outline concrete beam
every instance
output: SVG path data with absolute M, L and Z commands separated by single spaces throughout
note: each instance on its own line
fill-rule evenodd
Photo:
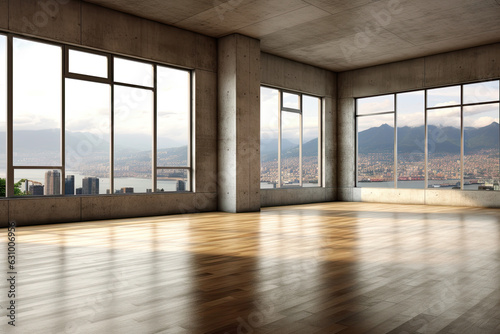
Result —
M 170 64 L 192 68 L 198 68 L 214 72 L 216 71 L 216 56 L 217 52 L 215 39 L 188 31 L 102 7 L 88 3 L 82 1 L 82 44 L 91 47 L 144 58 Z
M 262 83 L 280 88 L 284 88 L 314 95 L 332 97 L 336 97 L 336 74 L 330 71 L 266 53 L 261 53 L 262 63 L 261 71 L 262 79 Z
M 241 35 L 233 34 L 219 40 L 218 82 L 219 100 L 218 130 L 219 146 L 219 209 L 228 212 L 260 211 L 260 74 L 260 44 L 257 40 Z
M 55 1 L 17 0 L 9 0 L 9 30 L 20 33 L 33 35 L 53 39 L 58 41 L 79 44 L 81 41 L 81 10 L 80 0 Z
M 500 78 L 500 43 L 489 45 L 447 53 L 431 56 L 425 58 L 425 87 L 432 87 L 446 85 L 452 85 L 457 83 L 484 80 Z

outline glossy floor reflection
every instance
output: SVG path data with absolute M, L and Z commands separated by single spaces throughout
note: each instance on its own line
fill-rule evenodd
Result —
M 211 213 L 27 227 L 17 229 L 17 262 L 16 329 L 12 330 L 3 314 L 0 326 L 0 333 L 317 333 L 500 333 L 500 210 L 359 203 L 329 203 L 264 209 L 259 213 L 237 214 Z M 7 273 L 7 230 L 2 228 L 0 263 Z M 4 315 L 7 303 L 7 281 L 3 278 L 0 282 L 0 304 Z

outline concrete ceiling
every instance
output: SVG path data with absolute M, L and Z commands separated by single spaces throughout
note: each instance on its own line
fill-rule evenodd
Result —
M 89 2 L 214 37 L 220 37 L 233 33 L 239 33 L 259 39 L 263 51 L 335 71 L 342 71 L 466 48 L 500 41 L 500 0 L 166 0 L 87 0 Z

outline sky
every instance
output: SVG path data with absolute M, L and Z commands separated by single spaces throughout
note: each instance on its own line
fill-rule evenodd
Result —
M 61 96 L 62 48 L 56 46 L 14 38 L 14 130 L 36 130 L 61 128 Z M 190 73 L 185 71 L 158 66 L 158 91 L 161 97 L 158 101 L 158 134 L 163 140 L 167 137 L 176 139 L 176 145 L 187 144 L 189 139 L 186 131 L 189 127 L 190 103 Z M 71 115 L 66 124 L 68 130 L 95 133 L 109 132 L 109 129 L 103 129 L 109 124 L 110 112 L 110 89 L 108 84 L 91 83 L 73 79 L 66 79 L 67 88 L 66 93 L 67 108 L 71 109 Z M 151 90 L 119 87 L 115 85 L 115 122 L 121 132 L 137 135 L 151 135 L 152 131 L 153 96 Z M 154 83 L 153 65 L 119 58 L 115 58 L 115 81 L 152 87 Z M 107 59 L 100 55 L 89 54 L 85 52 L 73 51 L 70 55 L 70 71 L 98 76 L 107 76 Z M 165 139 L 161 144 L 168 144 Z
M 396 94 L 397 113 L 398 117 L 397 121 L 398 127 L 410 126 L 415 127 L 424 125 L 425 93 L 423 90 L 413 92 Z M 494 122 L 499 122 L 499 103 L 493 103 L 477 106 L 464 107 L 464 126 L 477 128 L 486 126 Z M 500 97 L 499 86 L 499 80 L 481 83 L 464 85 L 464 103 L 476 103 L 494 101 L 499 101 Z M 460 104 L 460 86 L 447 87 L 427 90 L 428 94 L 428 107 L 443 107 Z M 358 99 L 358 114 L 366 114 L 395 111 L 393 94 L 375 97 Z M 427 123 L 438 126 L 449 126 L 460 127 L 460 108 L 451 108 L 435 109 L 429 110 Z M 369 128 L 379 126 L 385 123 L 394 126 L 393 114 L 358 118 L 358 131 L 363 131 Z
M 279 106 L 279 90 L 265 87 L 261 87 L 261 140 L 272 139 L 278 139 L 278 132 L 279 122 L 278 118 Z M 318 138 L 318 128 L 319 124 L 318 113 L 321 104 L 321 100 L 315 97 L 303 95 L 303 142 L 305 143 L 313 139 Z M 300 130 L 300 119 L 298 115 L 284 111 L 284 116 L 282 120 L 283 130 L 283 138 L 294 142 L 298 143 Z M 295 94 L 284 94 L 284 105 L 288 107 L 298 107 L 298 100 Z

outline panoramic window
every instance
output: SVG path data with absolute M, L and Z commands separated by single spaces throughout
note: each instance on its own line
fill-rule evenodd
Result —
M 357 187 L 390 187 L 421 189 L 428 188 L 437 189 L 500 190 L 500 131 L 499 127 L 500 103 L 499 80 L 468 84 L 366 98 L 357 99 L 357 154 L 358 158 L 357 175 Z M 386 109 L 391 106 L 390 97 L 395 97 L 397 132 L 393 132 L 390 118 L 391 112 Z M 391 146 L 396 141 L 396 163 L 391 163 Z M 392 169 L 397 173 L 396 184 L 390 181 Z
M 66 167 L 66 178 L 68 182 L 65 187 L 65 195 L 86 194 L 105 194 L 110 188 L 110 127 L 111 105 L 111 86 L 107 84 L 71 79 L 66 79 L 66 104 L 65 117 L 66 125 L 65 129 Z M 84 186 L 82 181 L 86 178 L 99 179 L 99 192 L 87 188 L 83 192 Z
M 128 87 L 116 85 L 114 90 L 115 94 L 114 117 L 114 176 L 115 188 L 125 194 L 124 188 L 133 188 L 133 192 L 149 192 L 153 189 L 152 176 L 152 161 L 151 146 L 153 135 L 153 92 L 149 90 Z
M 153 66 L 147 63 L 129 60 L 115 57 L 114 60 L 114 81 L 116 82 L 146 87 L 153 87 L 154 77 L 153 70 Z
M 361 187 L 394 187 L 394 112 L 386 114 L 374 114 L 358 118 L 358 185 Z
M 190 87 L 190 76 L 189 72 L 166 67 L 158 66 L 157 71 L 157 148 L 156 152 L 157 156 L 157 184 L 155 188 L 157 192 L 170 191 L 190 191 L 189 171 L 190 133 L 191 122 L 190 117 L 191 104 Z
M 303 97 L 303 111 L 302 115 L 303 119 L 303 126 L 302 149 L 303 154 L 302 163 L 302 186 L 307 187 L 320 186 L 319 182 L 320 178 L 319 172 L 321 147 L 320 145 L 319 136 L 321 125 L 321 99 L 305 95 Z
M 108 77 L 108 61 L 109 57 L 103 55 L 99 55 L 91 53 L 69 49 L 69 72 L 72 73 L 97 77 L 106 78 Z
M 18 37 L 0 35 L 0 171 L 0 196 L 88 195 L 191 191 L 191 73 L 188 71 L 93 51 Z M 6 140 L 7 115 L 12 115 L 13 140 Z M 8 57 L 12 57 L 12 82 L 7 81 Z M 13 163 L 9 166 L 6 160 L 8 149 L 13 151 Z M 7 104 L 9 87 L 13 94 L 12 104 Z
M 396 99 L 397 111 L 396 109 L 397 123 L 397 188 L 425 188 L 425 176 L 425 91 L 416 91 L 407 93 L 397 94 Z
M 261 87 L 261 188 L 317 187 L 321 185 L 321 115 L 322 111 L 320 98 L 307 95 L 281 91 L 273 88 Z
M 13 140 L 14 166 L 61 166 L 61 143 L 62 91 L 62 48 L 58 46 L 14 38 L 13 43 Z

